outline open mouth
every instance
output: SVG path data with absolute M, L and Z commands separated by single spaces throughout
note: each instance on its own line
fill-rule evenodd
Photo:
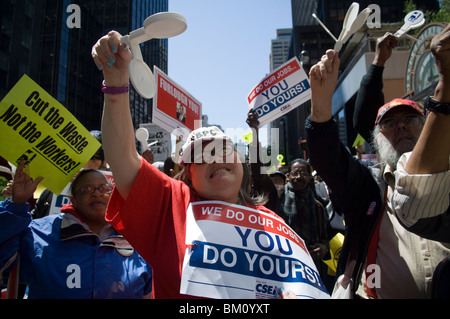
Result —
M 224 167 L 219 167 L 221 168 L 218 168 L 214 170 L 213 171 L 210 176 L 210 178 L 213 178 L 223 173 L 231 171 L 229 169 Z

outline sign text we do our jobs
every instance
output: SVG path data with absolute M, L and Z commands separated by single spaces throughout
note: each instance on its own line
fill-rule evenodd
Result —
M 257 116 L 261 127 L 297 107 L 310 99 L 310 85 L 306 74 L 298 59 L 295 57 L 282 65 L 269 75 L 253 88 L 247 98 L 248 106 L 253 109 Z
M 262 299 L 275 298 L 275 292 L 282 287 L 294 292 L 299 298 L 330 298 L 320 278 L 314 263 L 308 252 L 302 239 L 285 223 L 283 219 L 265 212 L 243 206 L 231 204 L 219 201 L 204 201 L 190 204 L 187 214 L 186 242 L 189 246 L 185 255 L 182 274 L 181 293 L 186 294 L 211 298 L 227 298 Z

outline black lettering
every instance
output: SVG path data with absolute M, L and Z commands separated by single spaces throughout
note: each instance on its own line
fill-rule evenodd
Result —
M 40 142 L 36 145 L 36 148 L 41 151 L 47 149 L 47 148 L 55 143 L 55 140 L 49 135 L 46 137 Z
M 35 91 L 33 91 L 30 95 L 25 102 L 26 105 L 28 106 L 32 106 L 34 104 L 33 99 L 35 99 L 39 97 L 39 92 Z

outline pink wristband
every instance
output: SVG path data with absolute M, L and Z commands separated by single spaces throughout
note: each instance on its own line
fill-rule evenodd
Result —
M 129 85 L 128 85 L 121 87 L 109 87 L 105 85 L 105 81 L 103 79 L 102 86 L 102 92 L 106 94 L 116 95 L 117 94 L 123 94 L 128 92 L 129 90 Z

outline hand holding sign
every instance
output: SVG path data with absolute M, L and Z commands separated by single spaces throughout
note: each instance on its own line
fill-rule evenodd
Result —
M 129 67 L 130 78 L 134 88 L 143 97 L 149 99 L 153 97 L 156 91 L 156 86 L 153 74 L 148 66 L 143 60 L 139 44 L 154 38 L 159 39 L 173 37 L 185 31 L 187 27 L 185 17 L 180 14 L 172 12 L 161 12 L 148 17 L 144 22 L 142 28 L 133 31 L 128 35 L 123 36 L 120 41 L 121 43 L 125 43 L 129 46 L 133 56 L 133 60 L 130 62 Z
M 399 38 L 400 37 L 408 32 L 413 29 L 415 29 L 421 26 L 425 23 L 425 20 L 423 12 L 418 10 L 414 10 L 406 15 L 404 19 L 404 25 L 393 35 Z

